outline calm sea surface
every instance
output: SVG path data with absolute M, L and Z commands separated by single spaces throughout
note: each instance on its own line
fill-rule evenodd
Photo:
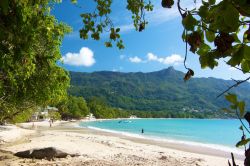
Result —
M 84 122 L 80 123 L 80 127 L 86 127 L 98 130 L 119 133 L 130 136 L 139 137 L 147 139 L 153 139 L 161 141 L 173 141 L 183 143 L 191 143 L 206 146 L 215 147 L 229 151 L 233 149 L 237 151 L 241 151 L 242 150 L 234 148 L 236 143 L 241 137 L 241 130 L 238 129 L 240 125 L 240 120 L 235 120 L 207 119 L 129 119 L 127 120 L 108 120 L 102 121 Z M 141 133 L 142 129 L 145 130 L 143 134 Z M 246 121 L 245 123 L 247 127 L 248 126 Z

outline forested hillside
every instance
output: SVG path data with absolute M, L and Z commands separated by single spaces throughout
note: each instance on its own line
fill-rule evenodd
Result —
M 193 78 L 187 82 L 183 82 L 184 73 L 176 70 L 172 67 L 155 72 L 145 73 L 140 72 L 132 73 L 127 73 L 104 71 L 89 73 L 71 72 L 71 86 L 68 92 L 72 95 L 81 96 L 88 100 L 92 97 L 96 96 L 104 99 L 110 106 L 130 110 L 159 111 L 177 111 L 212 112 L 217 111 L 224 107 L 228 107 L 228 103 L 225 101 L 224 97 L 216 98 L 218 94 L 234 83 L 233 81 L 213 78 Z M 250 94 L 242 92 L 250 91 L 250 83 L 245 83 L 236 88 L 234 92 L 242 99 L 249 103 L 250 99 Z

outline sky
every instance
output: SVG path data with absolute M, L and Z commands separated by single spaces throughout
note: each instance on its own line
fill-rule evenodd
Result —
M 85 40 L 79 38 L 79 31 L 83 25 L 80 15 L 81 13 L 92 12 L 95 8 L 93 0 L 78 0 L 78 4 L 74 5 L 68 0 L 62 0 L 62 3 L 55 5 L 51 13 L 60 21 L 67 23 L 73 29 L 71 33 L 65 36 L 61 47 L 62 59 L 65 64 L 61 64 L 64 68 L 70 71 L 88 72 L 101 71 L 134 72 L 148 72 L 161 70 L 172 66 L 177 70 L 186 72 L 183 63 L 185 52 L 185 43 L 183 42 L 181 37 L 183 30 L 179 13 L 175 3 L 173 8 L 169 9 L 162 8 L 159 0 L 152 0 L 154 7 L 154 11 L 146 14 L 146 18 L 149 22 L 149 23 L 144 31 L 140 32 L 135 31 L 130 13 L 126 9 L 126 1 L 117 0 L 113 0 L 111 18 L 115 26 L 121 28 L 121 37 L 125 45 L 125 49 L 121 50 L 115 47 L 111 48 L 105 48 L 104 43 L 108 38 L 108 34 L 103 34 L 100 41 L 95 41 L 91 39 Z M 240 71 L 227 65 L 223 60 L 219 60 L 219 66 L 212 70 L 208 68 L 204 69 L 201 69 L 198 55 L 194 54 L 189 51 L 187 59 L 187 66 L 195 71 L 195 77 L 213 77 L 225 79 L 229 79 L 233 78 L 238 80 L 245 79 L 247 76 Z M 182 5 L 191 8 L 199 7 L 199 4 L 194 4 L 192 0 L 187 0 Z

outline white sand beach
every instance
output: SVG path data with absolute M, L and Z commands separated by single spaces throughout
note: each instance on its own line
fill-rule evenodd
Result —
M 200 151 L 204 150 L 204 154 L 197 151 L 197 147 L 187 150 L 181 150 L 181 146 L 176 147 L 172 146 L 171 148 L 152 142 L 147 142 L 125 137 L 121 137 L 115 134 L 95 131 L 88 129 L 74 128 L 76 123 L 55 122 L 53 126 L 50 128 L 48 122 L 40 122 L 36 124 L 36 129 L 31 122 L 18 125 L 29 129 L 25 129 L 14 126 L 8 127 L 4 129 L 0 128 L 0 139 L 4 140 L 1 144 L 0 150 L 1 148 L 0 157 L 1 155 L 0 166 L 5 165 L 14 166 L 21 165 L 25 166 L 50 165 L 70 165 L 77 166 L 83 165 L 106 166 L 110 165 L 115 166 L 132 166 L 136 165 L 147 166 L 197 166 L 227 166 L 227 163 L 230 156 L 226 157 L 221 157 L 206 153 L 206 149 L 199 149 Z M 61 159 L 56 159 L 49 161 L 44 159 L 40 160 L 36 159 L 24 159 L 16 157 L 6 151 L 15 152 L 36 148 L 41 148 L 45 147 L 55 147 L 66 152 L 74 154 L 78 154 L 81 156 L 75 157 L 69 157 Z M 237 165 L 243 165 L 243 159 L 237 161 Z

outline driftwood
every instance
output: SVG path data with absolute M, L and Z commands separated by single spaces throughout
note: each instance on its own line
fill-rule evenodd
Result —
M 45 159 L 50 160 L 54 158 L 66 158 L 68 156 L 75 157 L 80 155 L 76 154 L 72 154 L 66 153 L 53 147 L 46 147 L 48 148 L 36 149 L 32 149 L 24 151 L 21 151 L 14 154 L 16 156 L 23 158 L 30 158 L 41 159 Z

